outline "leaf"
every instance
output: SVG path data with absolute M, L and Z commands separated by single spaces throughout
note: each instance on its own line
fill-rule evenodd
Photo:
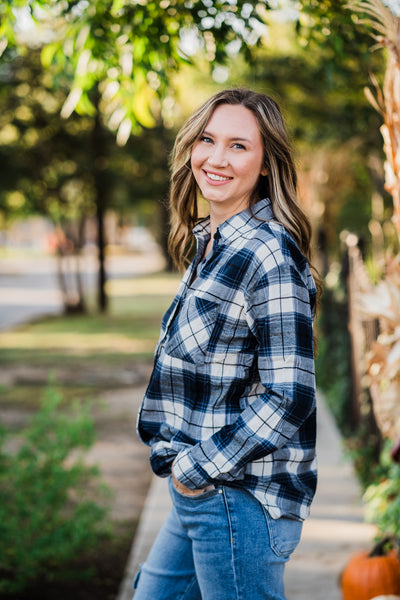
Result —
M 393 378 L 398 375 L 400 375 L 400 342 L 397 342 L 392 348 L 388 355 L 387 359 L 387 363 L 388 377 Z
M 357 298 L 357 308 L 364 314 L 374 318 L 379 318 L 383 317 L 393 321 L 396 317 L 392 307 L 390 295 L 387 284 L 385 282 L 381 282 L 371 293 L 360 293 Z
M 378 104 L 377 100 L 370 89 L 371 88 L 365 87 L 364 90 L 365 95 L 368 100 L 373 107 L 378 113 L 383 114 L 383 112 L 382 107 Z
M 154 127 L 156 123 L 154 118 L 150 111 L 150 107 L 151 101 L 154 96 L 154 92 L 146 82 L 135 94 L 133 100 L 132 112 L 139 123 L 145 127 L 150 128 Z
M 121 123 L 118 129 L 118 131 L 116 140 L 118 145 L 120 146 L 124 146 L 128 140 L 132 129 L 132 124 L 131 119 L 127 118 L 125 118 Z
M 83 49 L 90 31 L 90 26 L 85 24 L 79 32 L 77 37 L 76 40 L 75 46 L 76 50 L 80 50 Z
M 111 130 L 116 130 L 120 125 L 122 121 L 126 115 L 126 111 L 124 107 L 120 106 L 118 106 L 114 112 L 112 114 L 109 120 L 108 125 Z
M 71 90 L 62 108 L 60 113 L 62 118 L 68 118 L 72 113 L 75 109 L 79 101 L 83 91 L 81 87 L 75 87 L 71 89 Z
M 125 5 L 125 0 L 113 0 L 111 9 L 110 10 L 111 15 L 115 16 L 119 16 L 118 15 L 121 10 Z
M 43 47 L 42 51 L 41 52 L 41 62 L 43 67 L 45 68 L 49 68 L 59 47 L 59 43 L 52 43 L 54 44 L 49 44 Z
M 81 95 L 79 100 L 75 108 L 76 112 L 80 115 L 84 115 L 95 116 L 96 112 L 96 108 L 90 100 L 87 94 L 83 92 Z
M 84 49 L 80 54 L 78 60 L 76 68 L 76 75 L 81 76 L 85 76 L 87 73 L 90 59 L 92 54 L 90 49 Z
M 8 43 L 8 42 L 6 38 L 2 38 L 1 40 L 0 38 L 0 58 L 7 47 Z

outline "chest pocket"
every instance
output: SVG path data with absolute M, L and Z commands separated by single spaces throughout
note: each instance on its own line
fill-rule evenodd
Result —
M 186 297 L 181 306 L 177 308 L 177 313 L 170 325 L 165 346 L 165 350 L 170 356 L 194 363 L 204 362 L 212 331 L 215 325 L 218 309 L 218 303 L 203 298 L 192 293 Z

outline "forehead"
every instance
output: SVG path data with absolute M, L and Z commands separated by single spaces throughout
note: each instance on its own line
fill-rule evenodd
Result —
M 234 105 L 222 104 L 215 109 L 208 122 L 205 129 L 211 133 L 219 133 L 222 135 L 229 135 L 233 137 L 256 138 L 261 140 L 261 135 L 256 118 L 252 111 L 242 105 Z

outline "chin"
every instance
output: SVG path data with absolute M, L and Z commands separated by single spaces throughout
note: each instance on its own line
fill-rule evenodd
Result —
M 208 201 L 217 202 L 224 202 L 229 201 L 230 196 L 221 196 L 221 194 L 213 192 L 213 191 L 206 191 L 202 192 L 203 197 Z

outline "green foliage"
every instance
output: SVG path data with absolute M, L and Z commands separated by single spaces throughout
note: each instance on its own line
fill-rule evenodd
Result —
M 50 386 L 40 408 L 26 429 L 22 432 L 20 440 L 10 439 L 3 428 L 0 433 L 0 593 L 17 593 L 39 579 L 43 582 L 71 577 L 71 562 L 91 550 L 109 531 L 107 516 L 106 489 L 98 483 L 99 472 L 96 467 L 85 465 L 77 452 L 90 447 L 94 439 L 93 424 L 87 407 L 75 406 L 74 414 L 61 413 L 59 407 L 62 397 Z M 19 447 L 15 452 L 7 441 L 17 443 Z M 77 569 L 72 576 L 79 577 L 86 575 Z
M 356 232 L 365 240 L 371 238 L 367 227 L 371 217 L 371 196 L 376 187 L 371 167 L 382 155 L 382 143 L 379 131 L 381 117 L 369 103 L 363 92 L 372 70 L 377 76 L 383 71 L 384 61 L 383 53 L 369 53 L 370 37 L 358 35 L 347 11 L 343 8 L 348 24 L 347 31 L 355 36 L 354 43 L 347 42 L 344 57 L 337 55 L 330 46 L 330 35 L 326 33 L 326 41 L 305 40 L 296 32 L 294 23 L 272 23 L 274 11 L 270 13 L 270 39 L 263 48 L 255 52 L 254 66 L 250 71 L 243 68 L 241 76 L 246 84 L 270 95 L 277 99 L 284 112 L 297 154 L 301 197 L 310 216 L 314 214 L 319 250 L 339 259 L 339 234 L 344 228 Z M 342 30 L 332 21 L 331 28 L 338 37 Z M 306 22 L 307 6 L 299 16 Z M 319 4 L 312 2 L 313 10 L 318 11 Z M 316 35 L 319 25 L 309 33 Z
M 256 25 L 260 25 L 259 7 L 268 8 L 266 0 L 254 4 L 244 0 L 218 0 L 214 2 L 201 0 L 173 0 L 130 2 L 123 0 L 94 0 L 89 3 L 60 0 L 19 0 L 18 4 L 30 13 L 44 31 L 52 29 L 51 41 L 43 45 L 42 62 L 48 70 L 51 66 L 55 84 L 67 76 L 70 92 L 61 113 L 66 118 L 75 110 L 78 114 L 93 116 L 100 110 L 106 117 L 109 127 L 116 132 L 118 144 L 125 144 L 132 130 L 137 133 L 141 127 L 153 127 L 156 123 L 152 108 L 159 98 L 163 98 L 169 89 L 169 74 L 181 64 L 190 60 L 191 51 L 186 51 L 182 42 L 182 35 L 190 38 L 191 46 L 201 48 L 209 61 L 223 62 L 227 55 L 227 45 L 231 42 L 238 42 L 248 56 L 248 47 L 260 41 L 260 33 Z M 13 30 L 16 12 L 9 10 L 4 15 L 3 39 L 11 45 L 19 46 L 18 37 Z
M 298 34 L 303 43 L 313 48 L 323 46 L 327 56 L 331 58 L 330 62 L 326 64 L 326 78 L 333 76 L 334 71 L 346 70 L 356 51 L 361 61 L 360 65 L 370 62 L 370 52 L 371 40 L 365 25 L 359 25 L 359 16 L 350 9 L 348 0 L 300 0 L 301 8 L 297 25 Z
M 366 503 L 366 518 L 368 521 L 376 524 L 381 534 L 394 536 L 400 540 L 400 467 L 399 463 L 393 461 L 390 455 L 390 443 L 387 443 L 381 454 L 379 467 L 376 473 L 375 482 L 368 487 L 364 495 L 364 500 Z
M 355 472 L 362 489 L 364 490 L 376 480 L 376 470 L 378 466 L 381 447 L 381 437 L 376 427 L 371 427 L 371 420 L 370 418 L 372 409 L 371 405 L 367 406 L 363 406 L 361 422 L 355 431 L 346 438 L 345 442 L 347 451 L 354 466 Z
M 170 74 L 188 60 L 182 41 L 189 36 L 193 49 L 199 48 L 210 62 L 224 60 L 229 42 L 238 41 L 246 52 L 249 45 L 260 42 L 258 7 L 268 8 L 267 1 L 251 4 L 245 0 L 212 2 L 176 0 L 129 2 L 122 0 L 95 0 L 89 3 L 59 0 L 18 0 L 0 6 L 0 82 L 0 217 L 25 216 L 33 211 L 43 212 L 58 222 L 63 219 L 76 219 L 93 215 L 98 208 L 124 207 L 135 199 L 161 198 L 165 195 L 168 178 L 167 157 L 170 144 L 167 134 L 159 129 L 152 138 L 148 133 L 133 142 L 123 156 L 116 151 L 114 133 L 120 145 L 125 145 L 133 132 L 137 137 L 164 119 L 170 120 L 172 88 L 169 84 Z M 23 36 L 17 29 L 20 18 L 30 26 Z
M 322 298 L 320 316 L 318 322 L 318 352 L 316 362 L 317 384 L 324 393 L 329 406 L 341 431 L 349 434 L 348 411 L 351 395 L 351 385 L 349 341 L 349 333 L 347 327 L 347 310 L 346 301 L 338 291 L 326 288 Z
M 92 137 L 93 119 L 73 115 L 67 120 L 61 119 L 59 113 L 68 93 L 64 85 L 53 92 L 46 73 L 40 63 L 40 52 L 33 48 L 27 55 L 14 58 L 6 69 L 6 62 L 0 68 L 0 213 L 6 222 L 35 213 L 44 214 L 55 222 L 64 226 L 78 248 L 80 244 L 76 226 L 68 225 L 95 214 L 96 187 L 93 168 L 95 162 L 100 172 L 103 190 L 107 191 L 107 207 L 116 209 L 123 220 L 129 220 L 130 213 L 141 203 L 151 203 L 150 217 L 146 225 L 154 225 L 158 211 L 154 209 L 154 199 L 161 200 L 165 197 L 168 183 L 168 154 L 172 143 L 167 132 L 160 127 L 130 138 L 124 148 L 117 147 L 113 134 L 102 125 L 102 148 L 93 148 Z
M 348 325 L 347 300 L 339 282 L 335 288 L 325 288 L 322 300 L 321 312 L 318 322 L 318 337 L 320 338 L 316 362 L 317 384 L 324 393 L 327 403 L 344 438 L 346 450 L 353 462 L 356 474 L 363 490 L 375 479 L 375 471 L 381 446 L 381 439 L 373 418 L 371 402 L 367 391 L 362 395 L 360 411 L 361 415 L 353 415 L 352 402 L 352 390 L 350 344 Z

